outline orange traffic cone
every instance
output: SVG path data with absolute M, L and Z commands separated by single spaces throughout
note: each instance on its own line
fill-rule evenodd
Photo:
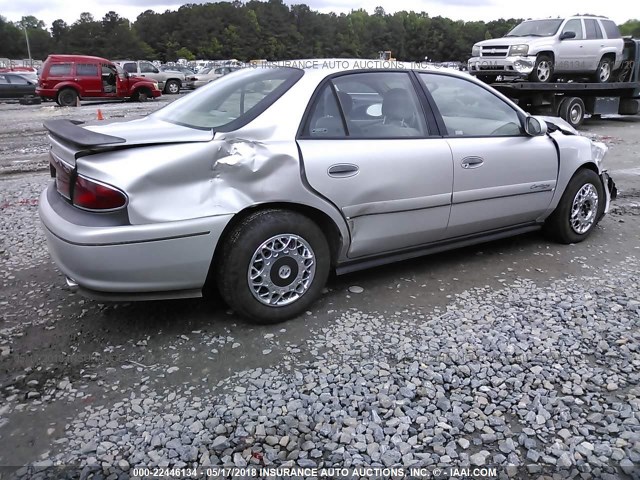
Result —
M 102 113 L 100 109 L 98 109 L 97 112 L 97 120 L 104 120 L 104 118 Z

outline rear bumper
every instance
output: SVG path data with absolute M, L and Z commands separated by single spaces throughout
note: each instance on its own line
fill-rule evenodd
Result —
M 498 75 L 516 77 L 526 77 L 533 71 L 535 64 L 536 56 L 508 56 L 504 58 L 480 57 L 472 57 L 468 62 L 468 70 L 471 75 Z
M 82 293 L 88 292 L 90 296 L 116 300 L 160 298 L 178 298 L 197 295 L 205 283 L 215 248 L 231 216 L 225 215 L 188 220 L 143 225 L 101 226 L 87 226 L 71 223 L 56 212 L 50 204 L 46 189 L 40 197 L 39 212 L 51 256 L 60 269 Z
M 36 87 L 35 92 L 36 95 L 45 98 L 56 98 L 57 94 L 57 90 L 53 89 L 45 89 L 38 87 Z

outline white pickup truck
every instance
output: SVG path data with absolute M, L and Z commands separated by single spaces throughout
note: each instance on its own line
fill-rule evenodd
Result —
M 121 66 L 127 72 L 138 77 L 146 77 L 156 81 L 159 89 L 168 94 L 179 94 L 185 80 L 185 75 L 180 72 L 174 71 L 168 71 L 164 72 L 159 70 L 154 64 L 148 61 L 119 60 L 114 62 Z

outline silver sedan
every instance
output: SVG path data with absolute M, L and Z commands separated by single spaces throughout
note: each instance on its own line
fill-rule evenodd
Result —
M 119 123 L 83 125 L 67 120 L 48 120 L 52 182 L 42 195 L 39 209 L 52 257 L 74 287 L 96 298 L 118 300 L 194 297 L 216 286 L 227 303 L 238 313 L 259 322 L 277 322 L 300 315 L 317 299 L 331 270 L 338 274 L 539 229 L 562 244 L 585 240 L 608 209 L 616 188 L 602 165 L 607 147 L 580 135 L 561 120 L 529 116 L 503 95 L 467 75 L 441 69 L 386 68 L 370 61 L 342 60 L 309 61 L 268 68 L 246 69 L 224 77 L 142 119 Z

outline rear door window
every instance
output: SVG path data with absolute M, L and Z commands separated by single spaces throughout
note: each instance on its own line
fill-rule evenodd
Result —
M 602 39 L 603 37 L 600 27 L 595 19 L 584 19 L 585 23 L 586 37 L 588 39 Z
M 72 65 L 71 63 L 59 63 L 51 65 L 49 72 L 49 76 L 67 76 L 71 75 Z
M 26 79 L 22 77 L 17 75 L 12 75 L 14 76 L 9 76 L 8 78 L 11 84 L 26 85 L 30 84 L 29 83 Z
M 91 77 L 96 77 L 98 74 L 98 66 L 95 64 L 76 64 L 76 73 L 78 76 Z
M 410 78 L 406 72 L 367 72 L 344 75 L 336 77 L 333 81 L 345 120 L 350 137 L 367 138 L 419 138 L 426 137 L 428 133 L 424 112 Z

